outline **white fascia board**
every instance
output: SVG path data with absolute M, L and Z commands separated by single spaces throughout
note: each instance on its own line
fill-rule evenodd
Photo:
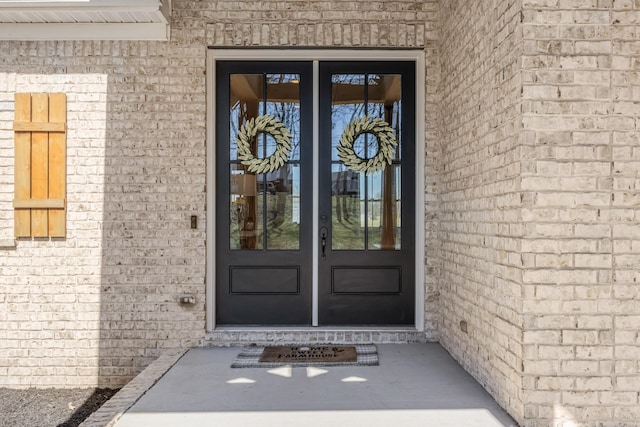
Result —
M 0 13 L 5 12 L 28 12 L 32 11 L 43 12 L 57 12 L 61 11 L 71 13 L 75 11 L 80 12 L 145 12 L 151 14 L 155 14 L 158 18 L 158 22 L 169 23 L 170 13 L 170 0 L 81 0 L 67 1 L 29 0 L 25 1 L 5 0 L 0 0 Z
M 64 40 L 133 40 L 156 41 L 169 41 L 170 29 L 167 23 L 0 23 L 0 40 L 13 41 Z
M 165 41 L 170 39 L 170 0 L 77 0 L 59 1 L 37 0 L 18 1 L 12 0 L 0 0 L 0 15 L 4 12 L 59 12 L 63 11 L 71 14 L 75 11 L 96 13 L 103 12 L 145 12 L 155 16 L 152 22 L 125 23 L 117 22 L 98 23 L 82 22 L 17 23 L 11 22 L 0 23 L 0 40 L 26 40 L 30 41 L 41 40 L 160 40 Z
M 0 9 L 6 9 L 18 11 L 32 8 L 43 9 L 70 10 L 108 10 L 112 9 L 125 10 L 158 10 L 161 6 L 162 0 L 73 0 L 61 1 L 39 0 L 25 0 L 21 1 L 11 0 L 0 0 Z

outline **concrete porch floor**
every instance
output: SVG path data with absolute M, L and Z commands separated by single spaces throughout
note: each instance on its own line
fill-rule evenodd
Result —
M 470 426 L 485 427 L 518 426 L 515 422 L 472 377 L 463 370 L 439 344 L 378 344 L 380 365 L 373 367 L 276 368 L 251 368 L 231 369 L 230 364 L 241 348 L 200 348 L 190 350 L 134 405 L 117 422 L 116 427 L 165 426 L 284 426 L 294 425 L 313 426 L 449 426 L 453 427 Z

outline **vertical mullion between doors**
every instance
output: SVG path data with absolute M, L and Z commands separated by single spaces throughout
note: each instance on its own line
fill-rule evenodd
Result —
M 312 326 L 319 326 L 319 320 L 318 302 L 319 284 L 319 230 L 319 139 L 319 61 L 314 59 L 313 64 L 313 135 L 312 139 L 313 143 L 313 162 L 312 166 L 313 182 L 313 199 L 312 203 L 313 207 L 312 222 L 313 231 L 312 236 Z

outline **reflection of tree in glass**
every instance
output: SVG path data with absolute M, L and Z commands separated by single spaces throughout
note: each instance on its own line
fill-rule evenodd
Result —
M 288 212 L 287 206 L 293 207 L 294 197 L 299 204 L 299 195 L 293 195 L 291 164 L 299 164 L 300 141 L 299 80 L 300 76 L 296 74 L 238 74 L 231 77 L 231 95 L 229 135 L 230 160 L 234 171 L 255 177 L 255 187 L 252 194 L 246 194 L 239 199 L 242 203 L 242 218 L 232 212 L 232 226 L 238 227 L 235 235 L 252 237 L 239 237 L 239 249 L 262 249 L 262 243 L 266 244 L 265 249 L 286 249 L 299 247 L 299 232 L 297 224 L 292 219 L 292 212 Z M 249 120 L 265 114 L 272 115 L 286 126 L 291 134 L 291 152 L 288 163 L 278 170 L 267 174 L 253 175 L 237 161 L 237 146 L 235 142 L 240 128 Z M 258 135 L 250 144 L 253 155 L 259 158 L 265 158 L 274 153 L 276 146 L 275 138 L 263 133 Z M 246 227 L 252 224 L 251 231 Z
M 291 180 L 290 163 L 299 161 L 300 147 L 300 110 L 298 84 L 294 82 L 300 78 L 296 75 L 280 74 L 273 74 L 267 76 L 268 95 L 272 95 L 273 100 L 268 100 L 266 107 L 266 113 L 272 115 L 284 124 L 291 133 L 291 148 L 290 161 L 282 168 L 267 176 L 268 185 L 276 196 L 269 204 L 267 217 L 270 222 L 270 226 L 277 229 L 285 222 L 285 214 L 287 207 L 287 199 L 291 191 Z M 268 152 L 275 150 L 275 141 L 269 141 L 274 147 L 269 147 Z
M 334 225 L 332 243 L 334 249 L 356 249 L 362 244 L 358 241 L 364 236 L 360 218 L 361 200 L 364 196 L 364 189 L 361 185 L 360 174 L 349 169 L 338 160 L 336 149 L 339 145 L 340 138 L 347 124 L 366 115 L 365 92 L 364 94 L 365 75 L 361 74 L 351 75 L 333 75 L 332 80 L 332 110 L 331 131 L 332 139 L 331 143 L 332 151 L 332 194 L 334 214 L 333 219 Z M 363 157 L 367 155 L 366 138 L 360 136 L 354 145 L 354 149 L 357 155 Z
M 390 166 L 366 179 L 363 175 L 358 177 L 358 184 L 355 191 L 346 191 L 346 184 L 349 180 L 349 169 L 338 160 L 337 151 L 342 133 L 348 124 L 367 115 L 382 119 L 395 129 L 399 138 L 399 124 L 401 88 L 400 76 L 391 74 L 363 74 L 337 74 L 332 76 L 332 115 L 331 126 L 333 198 L 333 222 L 332 245 L 334 249 L 356 249 L 362 246 L 364 240 L 368 241 L 369 249 L 394 249 L 398 241 L 395 235 L 399 230 L 399 222 L 396 224 L 398 198 L 401 191 L 396 191 L 395 174 Z M 365 133 L 355 140 L 353 146 L 355 154 L 363 159 L 373 158 L 378 152 L 380 144 L 375 136 Z M 396 149 L 395 160 L 399 160 L 400 149 Z M 337 239 L 344 237 L 345 241 Z

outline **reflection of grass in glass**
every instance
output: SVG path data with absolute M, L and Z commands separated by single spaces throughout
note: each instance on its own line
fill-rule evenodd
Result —
M 364 225 L 365 221 L 364 214 L 364 204 L 359 199 L 348 196 L 333 196 L 332 201 L 333 213 L 332 211 L 333 222 L 332 249 L 337 250 L 360 250 L 364 249 L 365 232 Z M 380 249 L 380 243 L 382 239 L 382 233 L 380 211 L 381 200 L 369 200 L 369 249 L 373 250 Z M 401 227 L 396 227 L 396 249 L 400 248 Z M 340 203 L 340 221 L 337 214 L 338 208 L 338 203 Z M 398 217 L 397 223 L 401 222 Z
M 293 213 L 294 199 L 292 195 L 288 193 L 278 193 L 274 195 L 269 193 L 267 195 L 267 249 L 279 249 L 283 250 L 290 249 L 299 249 L 299 224 L 293 222 Z
M 299 249 L 299 224 L 293 222 L 293 213 L 294 199 L 292 195 L 287 193 L 277 193 L 275 194 L 267 193 L 266 197 L 267 201 L 267 218 L 266 222 L 267 232 L 267 249 L 276 250 Z M 257 204 L 256 211 L 258 219 L 256 225 L 257 249 L 261 249 L 263 238 L 263 225 L 261 222 L 263 218 L 263 194 L 259 192 L 256 198 Z M 240 249 L 240 244 L 239 240 L 240 232 L 238 228 L 237 216 L 232 209 L 231 216 L 230 232 L 231 240 L 231 249 Z M 278 203 L 280 203 L 280 209 L 278 209 Z
M 333 220 L 332 235 L 332 249 L 336 250 L 353 249 L 364 249 L 364 229 L 362 226 L 362 217 L 363 211 L 361 208 L 361 203 L 359 199 L 351 196 L 332 196 L 332 215 Z
M 369 228 L 369 250 L 377 250 L 381 249 L 380 243 L 382 239 L 382 228 Z M 401 240 L 401 229 L 398 227 L 396 227 L 395 232 L 396 232 L 395 241 L 395 250 L 399 250 L 401 248 L 400 244 Z
M 256 198 L 258 205 L 254 213 L 256 216 L 253 228 L 243 231 L 239 230 L 241 226 L 248 226 L 243 220 L 239 225 L 239 220 L 249 216 L 247 200 L 240 197 L 232 197 L 232 201 L 230 211 L 230 249 L 234 250 L 243 249 L 251 249 L 258 250 L 262 249 L 262 237 L 261 239 L 263 225 L 262 223 L 261 196 L 259 193 Z M 245 245 L 252 241 L 257 235 L 256 246 L 251 248 L 245 247 L 241 249 L 241 234 L 246 239 L 244 243 Z
M 381 249 L 382 235 L 382 224 L 383 226 L 382 210 L 384 209 L 383 200 L 369 200 L 368 224 L 369 226 L 368 241 L 369 249 L 374 250 Z M 396 200 L 394 209 L 396 214 L 394 231 L 395 235 L 395 247 L 392 249 L 400 249 L 401 233 L 400 201 Z
M 358 198 L 347 196 L 332 196 L 332 218 L 333 218 L 332 241 L 332 249 L 337 250 L 364 250 L 364 204 Z M 293 222 L 293 214 L 294 198 L 291 194 L 285 193 L 275 194 L 267 193 L 267 248 L 271 250 L 299 250 L 299 224 Z M 374 250 L 379 249 L 382 235 L 381 222 L 379 208 L 371 206 L 380 204 L 379 200 L 372 201 L 370 203 L 369 215 L 369 249 Z M 240 249 L 238 225 L 232 213 L 231 230 L 231 249 Z M 257 211 L 259 218 L 262 218 L 263 194 L 259 193 L 257 199 Z M 258 244 L 260 248 L 263 236 L 262 224 L 256 224 Z M 400 248 L 401 227 L 396 227 L 396 249 Z M 340 201 L 340 215 L 337 215 L 337 205 Z M 278 212 L 278 203 L 284 203 L 284 208 L 280 207 Z

